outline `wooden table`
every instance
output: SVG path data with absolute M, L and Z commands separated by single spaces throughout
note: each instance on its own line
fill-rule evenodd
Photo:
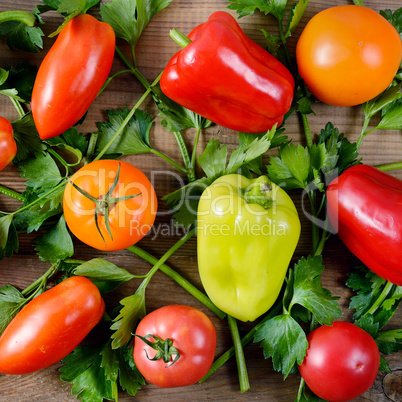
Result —
M 291 374 L 285 382 L 281 375 L 273 371 L 271 361 L 263 359 L 262 350 L 258 345 L 249 344 L 245 350 L 251 390 L 244 394 L 240 394 L 235 361 L 231 360 L 206 382 L 182 389 L 160 389 L 152 385 L 145 386 L 136 397 L 146 400 L 260 399 L 274 401 L 292 401 L 296 397 L 300 376 Z M 229 2 L 222 0 L 206 0 L 202 1 L 174 0 L 170 6 L 158 14 L 145 29 L 137 48 L 138 67 L 149 81 L 154 80 L 178 47 L 169 37 L 169 30 L 176 27 L 186 34 L 196 25 L 205 21 L 214 10 L 225 10 Z M 42 400 L 67 401 L 76 399 L 70 393 L 70 385 L 60 380 L 58 369 L 61 364 L 56 365 L 36 373 L 20 376 L 0 375 L 0 401 L 23 401 Z M 218 336 L 217 357 L 232 345 L 226 320 L 219 319 L 162 273 L 156 273 L 147 290 L 147 308 L 149 312 L 166 304 L 179 303 L 195 306 L 208 314 L 216 326 Z M 327 244 L 323 255 L 326 268 L 322 276 L 323 286 L 331 290 L 332 294 L 339 297 L 345 320 L 352 321 L 352 312 L 348 308 L 351 292 L 345 285 L 348 269 L 358 262 L 334 236 Z M 96 122 L 105 120 L 105 109 L 132 107 L 143 92 L 142 86 L 131 76 L 121 75 L 113 80 L 104 93 L 94 102 L 80 131 L 86 133 L 96 131 Z M 20 234 L 20 252 L 11 258 L 0 261 L 0 286 L 10 283 L 19 288 L 26 287 L 42 274 L 50 264 L 39 261 L 31 244 L 38 234 Z M 361 107 L 340 108 L 317 104 L 313 106 L 316 114 L 310 117 L 311 131 L 317 135 L 329 120 L 352 141 L 357 141 L 363 120 Z M 360 151 L 365 163 L 373 165 L 402 160 L 402 134 L 395 131 L 375 131 L 365 139 Z M 386 357 L 394 374 L 379 374 L 373 387 L 357 400 L 362 401 L 402 401 L 402 354 Z M 177 182 L 168 172 L 172 169 L 158 157 L 149 154 L 125 158 L 150 175 L 156 171 L 154 183 L 159 199 L 177 187 Z M 96 257 L 104 257 L 133 273 L 140 274 L 147 272 L 150 266 L 127 251 L 108 253 L 96 251 L 75 240 L 75 257 L 84 260 Z M 147 237 L 140 242 L 141 247 L 159 258 L 177 240 L 180 233 L 174 233 L 166 206 L 160 200 L 160 211 L 165 212 L 157 217 L 156 228 L 170 228 L 157 238 Z M 201 289 L 197 269 L 196 242 L 195 237 L 169 259 L 168 264 Z M 9 50 L 3 38 L 0 44 L 0 68 L 27 59 L 38 66 L 54 40 L 44 37 L 44 50 L 36 54 Z M 239 21 L 245 32 L 259 44 L 264 45 L 264 37 L 259 28 L 275 33 L 277 29 L 274 19 L 256 12 L 253 17 L 246 17 Z M 172 134 L 161 127 L 157 117 L 151 133 L 151 140 L 155 148 L 160 149 L 173 158 L 179 157 L 179 152 Z M 290 41 L 290 51 L 294 52 L 296 41 L 307 21 L 320 10 L 331 6 L 352 3 L 345 0 L 311 0 L 299 26 Z M 301 211 L 301 196 L 299 192 L 291 192 L 302 219 L 302 236 L 294 256 L 294 261 L 311 252 L 311 240 L 310 224 Z M 203 131 L 197 153 L 202 151 L 211 137 L 219 138 L 231 150 L 237 146 L 237 135 L 229 130 L 215 126 Z M 14 165 L 10 166 L 0 173 L 0 184 L 23 192 L 24 182 Z M 105 297 L 108 308 L 114 308 L 120 299 L 134 293 L 140 281 L 134 279 Z M 296 144 L 305 142 L 300 118 L 294 113 L 286 123 L 286 133 Z M 38 2 L 31 0 L 3 0 L 0 4 L 0 11 L 16 9 L 31 11 Z M 365 0 L 366 5 L 376 10 L 389 8 L 394 10 L 401 6 L 400 0 Z M 46 23 L 43 28 L 46 35 L 54 31 L 62 20 L 54 12 L 42 15 Z M 14 107 L 3 95 L 0 99 L 0 115 L 13 120 L 17 117 Z M 0 195 L 0 211 L 14 211 L 19 205 L 18 201 Z M 402 327 L 402 315 L 399 309 L 386 328 L 395 329 Z M 157 115 L 152 100 L 148 99 L 141 107 Z M 117 56 L 111 72 L 119 71 L 125 67 Z M 195 133 L 190 129 L 185 135 L 185 141 L 191 146 Z M 250 324 L 240 324 L 241 335 L 250 328 Z M 120 400 L 132 400 L 127 394 L 121 393 Z M 402 171 L 394 171 L 394 175 L 402 180 Z M 267 160 L 276 151 L 271 151 L 265 156 Z

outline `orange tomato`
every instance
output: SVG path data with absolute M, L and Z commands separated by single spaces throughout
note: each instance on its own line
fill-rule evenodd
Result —
M 324 103 L 339 106 L 351 106 L 361 104 L 377 96 L 390 85 L 400 65 L 402 56 L 402 47 L 401 40 L 397 31 L 387 20 L 374 10 L 362 6 L 349 5 L 334 7 L 321 11 L 310 20 L 303 31 L 297 43 L 296 54 L 299 71 L 313 95 Z
M 111 251 L 121 250 L 131 246 L 143 238 L 152 228 L 157 213 L 157 198 L 152 184 L 143 172 L 129 163 L 116 160 L 99 160 L 88 164 L 79 169 L 72 177 L 65 190 L 63 200 L 63 209 L 67 225 L 73 234 L 83 242 L 92 247 L 100 250 Z M 87 194 L 81 193 L 72 183 Z M 117 173 L 119 173 L 118 179 L 116 180 Z

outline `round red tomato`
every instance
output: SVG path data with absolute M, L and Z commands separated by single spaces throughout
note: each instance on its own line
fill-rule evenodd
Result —
M 157 209 L 157 198 L 152 184 L 143 172 L 129 163 L 116 160 L 99 160 L 88 164 L 79 169 L 71 178 L 65 189 L 63 201 L 63 209 L 67 225 L 74 235 L 83 242 L 96 249 L 112 251 L 124 249 L 131 246 L 143 238 L 150 230 L 155 220 Z M 82 194 L 77 187 L 87 193 Z
M 357 397 L 369 389 L 375 381 L 379 367 L 380 357 L 378 346 L 372 337 L 362 329 L 351 323 L 339 321 L 330 326 L 321 326 L 310 333 L 307 337 L 309 345 L 305 359 L 299 367 L 300 373 L 311 391 L 321 398 L 333 402 L 348 401 Z
M 313 95 L 323 102 L 331 105 L 342 106 L 349 106 L 361 104 L 377 96 L 390 85 L 401 63 L 402 51 L 401 40 L 397 31 L 385 18 L 375 11 L 367 7 L 352 5 L 346 5 L 329 8 L 318 13 L 310 20 L 304 29 L 297 43 L 296 54 L 299 71 Z
M 109 24 L 100 21 L 88 14 L 81 14 L 69 21 L 59 34 L 55 42 L 40 65 L 35 81 L 31 99 L 32 113 L 39 135 L 44 140 L 61 134 L 80 120 L 95 99 L 106 80 L 112 67 L 115 50 L 115 33 Z
M 6 328 L 0 338 L 0 372 L 7 374 L 24 374 L 36 371 L 52 365 L 72 352 L 103 317 L 105 309 L 105 305 L 98 289 L 90 280 L 84 277 L 76 276 L 67 279 L 33 299 L 18 313 Z
M 166 388 L 192 385 L 204 377 L 213 363 L 217 340 L 215 327 L 209 318 L 199 310 L 185 305 L 169 305 L 155 310 L 143 318 L 136 329 L 136 335 L 144 337 L 152 335 L 164 340 L 170 339 L 179 353 L 179 358 L 173 363 L 176 353 L 171 357 L 169 362 L 164 362 L 163 359 L 151 360 L 157 352 L 141 339 L 135 336 L 134 355 L 134 360 L 137 367 L 147 381 L 157 386 Z M 154 341 L 154 337 L 149 337 L 148 341 Z
M 17 146 L 13 137 L 13 129 L 11 123 L 6 119 L 0 116 L 0 171 L 6 167 L 14 158 L 17 152 Z

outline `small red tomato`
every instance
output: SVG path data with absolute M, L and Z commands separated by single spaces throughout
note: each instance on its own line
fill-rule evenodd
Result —
M 0 338 L 0 372 L 6 374 L 25 374 L 45 368 L 55 363 L 71 353 L 103 317 L 105 309 L 105 305 L 98 289 L 90 280 L 84 277 L 76 276 L 67 279 L 33 299 L 18 313 L 6 328 Z
M 195 383 L 204 377 L 213 363 L 217 340 L 215 327 L 209 318 L 199 310 L 185 305 L 169 305 L 158 309 L 145 316 L 137 326 L 134 349 L 134 360 L 137 367 L 147 381 L 157 386 L 166 388 L 187 386 Z M 154 336 L 164 341 L 168 341 L 175 349 L 165 362 L 162 358 L 152 361 L 157 352 L 137 336 L 146 337 L 147 341 L 153 342 L 158 340 Z M 180 356 L 177 358 L 177 351 Z
M 322 326 L 312 331 L 307 337 L 309 344 L 305 358 L 299 369 L 301 375 L 312 392 L 321 398 L 331 402 L 340 402 L 352 400 L 365 392 L 373 385 L 379 369 L 380 357 L 378 346 L 374 340 L 367 332 L 355 325 L 347 322 L 339 321 L 330 326 Z
M 15 141 L 13 137 L 13 129 L 11 123 L 6 119 L 0 116 L 0 171 L 6 167 L 15 157 L 17 152 L 17 146 Z

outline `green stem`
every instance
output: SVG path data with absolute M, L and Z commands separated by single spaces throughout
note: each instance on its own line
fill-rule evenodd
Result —
M 191 159 L 191 171 L 194 172 L 195 172 L 196 154 L 198 144 L 200 136 L 201 129 L 198 126 L 196 136 L 194 142 L 192 154 Z
M 301 378 L 300 382 L 297 396 L 296 401 L 296 402 L 301 400 L 299 399 L 302 397 L 303 389 L 304 391 L 305 382 L 303 378 L 301 376 Z
M 293 64 L 290 55 L 287 45 L 285 36 L 283 31 L 283 27 L 282 20 L 279 19 L 278 21 L 279 25 L 280 36 L 283 47 L 284 48 L 287 61 L 289 70 L 292 70 Z
M 45 290 L 47 283 L 48 279 L 57 271 L 59 265 L 59 261 L 58 263 L 53 264 L 45 273 L 29 286 L 22 291 L 21 292 L 23 296 L 29 295 L 28 300 L 32 299 L 40 293 L 41 293 Z M 33 292 L 32 294 L 30 293 Z
M 128 71 L 132 73 L 140 82 L 144 87 L 145 89 L 149 89 L 151 85 L 138 69 L 136 65 L 135 58 L 135 52 L 133 47 L 132 52 L 134 62 L 134 66 L 130 61 L 120 49 L 116 46 L 115 50 L 118 55 L 129 70 Z
M 148 96 L 152 89 L 152 87 L 158 83 L 161 77 L 162 73 L 155 79 L 155 80 L 152 84 L 144 93 L 131 110 L 120 126 L 116 131 L 115 133 L 102 150 L 94 159 L 94 161 L 101 159 L 102 156 L 106 153 L 109 148 L 118 137 L 124 129 L 134 114 L 135 112 Z
M 158 271 L 171 255 L 175 253 L 179 248 L 195 235 L 195 228 L 188 232 L 167 251 L 155 264 L 148 273 L 146 278 L 142 282 L 136 291 L 138 292 L 146 287 L 150 281 L 153 275 Z
M 66 185 L 67 180 L 62 180 L 57 186 L 53 188 L 43 195 L 34 201 L 13 212 L 11 215 L 16 215 L 14 214 L 19 213 L 31 208 L 35 205 L 40 203 L 42 200 L 46 198 L 56 190 Z
M 190 182 L 195 181 L 196 179 L 195 172 L 191 168 L 191 161 L 187 146 L 186 145 L 184 141 L 183 137 L 180 131 L 175 131 L 177 132 L 173 132 L 182 155 L 184 165 L 187 169 L 187 175 Z
M 357 149 L 359 149 L 362 142 L 364 138 L 367 134 L 367 132 L 366 131 L 370 121 L 371 117 L 367 117 L 367 115 L 364 120 L 361 132 L 358 139 L 356 143 L 357 145 Z
M 181 47 L 184 48 L 192 42 L 188 37 L 178 30 L 176 29 L 172 29 L 169 34 L 172 39 Z
M 306 114 L 302 113 L 301 114 L 302 120 L 304 129 L 306 142 L 308 147 L 311 148 L 313 144 L 312 134 L 311 131 L 307 116 Z
M 87 151 L 85 158 L 85 164 L 91 162 L 92 157 L 94 154 L 96 149 L 96 145 L 98 138 L 99 135 L 98 132 L 95 132 L 91 133 L 88 146 Z
M 227 315 L 214 305 L 208 297 L 193 285 L 174 270 L 166 264 L 162 264 L 159 269 L 165 274 L 171 278 L 188 292 L 212 311 L 220 318 L 222 319 Z M 151 264 L 155 265 L 158 261 L 158 259 L 142 249 L 135 245 L 126 249 L 135 254 Z
M 364 6 L 364 4 L 362 0 L 353 0 L 354 5 Z
M 282 307 L 282 300 L 278 300 L 275 304 L 259 323 L 252 328 L 241 340 L 242 347 L 244 347 L 251 342 L 254 336 L 257 331 L 265 322 L 269 320 L 275 316 L 281 311 Z M 207 374 L 198 382 L 202 383 L 211 376 L 232 357 L 235 356 L 235 351 L 234 347 L 232 347 L 215 360 Z
M 317 249 L 319 241 L 319 227 L 315 224 L 313 222 L 312 227 L 312 245 L 313 251 Z M 313 217 L 317 217 L 316 208 L 316 196 L 314 191 L 309 191 L 311 192 L 307 192 L 310 202 L 311 210 L 311 214 Z
M 0 193 L 15 199 L 19 201 L 24 202 L 26 201 L 25 197 L 21 194 L 4 186 L 0 185 Z
M 247 369 L 245 361 L 244 352 L 239 333 L 237 324 L 236 319 L 229 315 L 227 316 L 228 320 L 229 326 L 233 341 L 236 360 L 239 378 L 240 388 L 241 392 L 245 392 L 249 390 L 250 386 L 248 376 Z
M 395 163 L 391 163 L 375 166 L 375 167 L 380 170 L 384 172 L 388 172 L 389 171 L 402 169 L 402 162 L 393 162 Z
M 107 78 L 107 79 L 98 93 L 97 96 L 99 96 L 105 89 L 114 78 L 122 74 L 127 73 L 132 73 L 132 70 L 130 69 L 125 69 L 127 70 L 123 70 L 119 71 L 112 75 Z
M 157 155 L 176 168 L 180 171 L 185 174 L 187 174 L 187 169 L 183 167 L 173 160 L 164 154 L 157 150 L 152 148 L 151 151 L 153 153 Z
M 16 21 L 21 22 L 30 27 L 34 26 L 36 22 L 36 18 L 32 13 L 24 11 L 14 10 L 10 10 L 12 11 L 8 11 L 0 12 L 0 24 L 5 23 L 3 22 Z
M 388 281 L 386 285 L 377 299 L 370 308 L 364 315 L 369 314 L 374 314 L 377 309 L 383 302 L 384 301 L 391 290 L 393 288 L 394 284 Z
M 25 112 L 20 102 L 16 99 L 12 97 L 9 97 L 11 101 L 15 107 L 21 119 L 25 114 Z
M 63 165 L 67 172 L 67 174 L 73 174 L 73 170 L 69 164 L 55 151 L 49 146 L 48 145 L 47 150 L 48 152 Z

